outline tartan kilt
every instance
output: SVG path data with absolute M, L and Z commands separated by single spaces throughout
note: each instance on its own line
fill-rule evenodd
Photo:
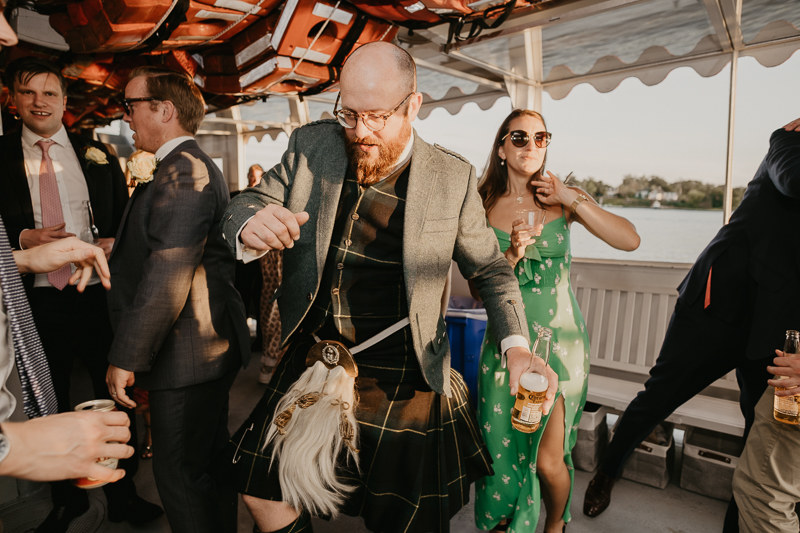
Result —
M 353 465 L 340 460 L 338 467 L 340 478 L 357 488 L 348 497 L 341 510 L 344 514 L 363 517 L 368 530 L 381 533 L 413 533 L 448 532 L 450 520 L 469 500 L 469 486 L 475 480 L 492 474 L 491 459 L 481 436 L 465 383 L 458 372 L 451 370 L 452 399 L 435 393 L 426 384 L 413 351 L 401 355 L 355 356 L 359 371 L 356 386 L 360 399 L 355 415 L 359 425 L 360 474 Z M 282 500 L 276 461 L 270 471 L 271 446 L 262 452 L 261 448 L 278 401 L 305 370 L 305 357 L 314 340 L 304 335 L 291 345 L 277 367 L 263 397 L 243 425 L 230 440 L 222 458 L 229 470 L 229 482 L 241 493 L 263 499 L 278 501 Z M 402 331 L 383 342 L 388 342 Z

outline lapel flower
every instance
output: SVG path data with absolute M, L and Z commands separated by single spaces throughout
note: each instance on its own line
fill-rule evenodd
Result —
M 108 164 L 107 156 L 103 151 L 97 148 L 92 146 L 87 146 L 84 151 L 84 158 L 91 164 L 104 165 Z
M 154 179 L 154 175 L 157 169 L 159 161 L 155 158 L 154 154 L 141 151 L 132 156 L 126 165 L 131 177 L 131 181 L 137 185 L 149 183 Z

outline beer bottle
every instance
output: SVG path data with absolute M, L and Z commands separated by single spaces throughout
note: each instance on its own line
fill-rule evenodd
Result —
M 542 413 L 542 405 L 545 399 L 548 386 L 547 377 L 538 373 L 533 370 L 533 358 L 538 356 L 548 363 L 551 349 L 552 330 L 543 327 L 539 328 L 529 364 L 520 377 L 516 399 L 511 415 L 511 423 L 514 428 L 524 433 L 533 433 L 540 427 Z
M 800 424 L 800 396 L 796 396 L 780 397 L 776 395 L 774 398 L 774 418 L 779 421 L 788 424 L 796 425 Z M 788 330 L 783 351 L 785 357 L 797 357 L 800 353 L 800 332 L 793 330 Z M 777 380 L 788 379 L 786 376 L 775 376 Z M 787 390 L 783 387 L 776 387 L 775 391 Z

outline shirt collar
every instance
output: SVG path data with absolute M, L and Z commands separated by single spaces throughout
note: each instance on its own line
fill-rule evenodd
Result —
M 180 136 L 168 141 L 164 144 L 155 152 L 155 157 L 158 161 L 163 160 L 167 156 L 178 146 L 184 142 L 195 139 L 191 136 Z
M 385 179 L 394 174 L 397 169 L 406 164 L 411 157 L 413 152 L 414 138 L 413 130 L 412 133 L 406 146 L 396 162 L 393 166 L 391 170 L 385 176 L 381 178 L 381 181 Z
M 23 123 L 21 137 L 22 135 L 22 140 L 27 146 L 31 147 L 35 146 L 36 142 L 45 138 L 33 132 Z M 68 135 L 64 126 L 63 126 L 53 135 L 49 139 L 63 147 L 67 147 L 71 146 Z

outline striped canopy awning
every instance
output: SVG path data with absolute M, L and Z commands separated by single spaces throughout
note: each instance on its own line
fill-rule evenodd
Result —
M 550 0 L 539 4 L 540 9 L 510 19 L 494 30 L 487 30 L 475 38 L 459 41 L 449 39 L 449 27 L 445 24 L 424 30 L 401 30 L 397 39 L 417 60 L 419 89 L 425 95 L 420 118 L 426 118 L 435 108 L 443 108 L 451 114 L 457 114 L 466 103 L 475 103 L 482 109 L 489 109 L 498 98 L 510 96 L 517 107 L 534 107 L 535 92 L 545 91 L 554 99 L 563 99 L 577 84 L 588 83 L 600 92 L 612 92 L 625 78 L 636 77 L 649 87 L 659 83 L 674 69 L 688 66 L 704 77 L 714 76 L 738 56 L 752 56 L 762 65 L 772 67 L 785 62 L 800 46 L 800 7 L 797 0 Z M 244 137 L 276 136 L 303 122 L 302 117 L 290 116 L 285 100 L 273 98 L 269 103 L 252 106 L 240 106 Z M 307 120 L 314 120 L 331 113 L 336 93 L 324 93 L 309 99 Z

